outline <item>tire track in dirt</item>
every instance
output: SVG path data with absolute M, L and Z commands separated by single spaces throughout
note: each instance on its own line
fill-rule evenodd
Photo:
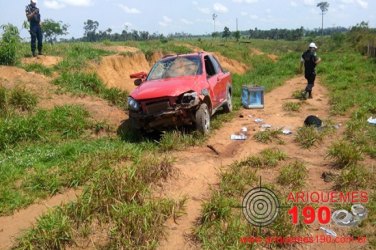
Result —
M 19 210 L 15 214 L 8 216 L 4 216 L 0 217 L 0 249 L 10 249 L 15 242 L 16 238 L 20 236 L 22 232 L 26 230 L 32 226 L 40 216 L 44 214 L 53 207 L 64 204 L 76 200 L 77 196 L 81 195 L 82 189 L 70 189 L 65 192 L 39 202 L 32 205 L 24 209 Z
M 210 198 L 213 189 L 217 188 L 220 180 L 218 174 L 228 165 L 236 161 L 257 153 L 269 147 L 277 147 L 287 153 L 289 157 L 301 160 L 306 163 L 309 175 L 305 186 L 306 190 L 325 191 L 331 190 L 332 184 L 326 183 L 320 178 L 322 172 L 328 170 L 328 163 L 325 159 L 326 147 L 331 143 L 326 139 L 319 147 L 304 151 L 295 141 L 293 135 L 282 135 L 285 145 L 267 144 L 258 143 L 251 137 L 259 130 L 260 125 L 254 122 L 255 118 L 262 118 L 267 123 L 275 127 L 286 127 L 296 132 L 297 128 L 302 126 L 305 118 L 309 115 L 316 115 L 324 120 L 328 118 L 330 109 L 327 90 L 321 85 L 318 79 L 314 89 L 314 99 L 307 100 L 298 113 L 294 114 L 283 111 L 282 106 L 284 102 L 290 101 L 295 102 L 291 97 L 294 91 L 304 89 L 306 81 L 303 77 L 296 77 L 265 95 L 265 108 L 257 110 L 243 109 L 238 112 L 238 116 L 230 122 L 223 125 L 223 127 L 213 133 L 207 144 L 212 146 L 221 154 L 218 156 L 205 146 L 191 148 L 175 154 L 177 160 L 174 165 L 179 171 L 179 175 L 169 180 L 159 192 L 161 196 L 170 197 L 176 199 L 186 197 L 186 214 L 174 221 L 170 220 L 166 223 L 167 231 L 166 238 L 161 243 L 159 249 L 200 249 L 199 244 L 192 241 L 192 230 L 195 226 L 201 214 L 201 206 L 204 201 Z M 258 175 L 262 176 L 264 183 L 275 183 L 279 172 L 278 168 L 258 171 Z M 244 141 L 230 141 L 230 135 L 239 131 L 243 126 L 247 127 L 250 134 L 248 139 Z M 344 123 L 346 118 L 336 116 L 335 121 L 339 123 Z M 311 249 L 325 249 L 320 244 Z M 311 233 L 320 234 L 322 233 L 311 229 Z M 343 249 L 352 249 L 347 247 L 343 245 Z M 330 243 L 327 247 L 334 247 Z

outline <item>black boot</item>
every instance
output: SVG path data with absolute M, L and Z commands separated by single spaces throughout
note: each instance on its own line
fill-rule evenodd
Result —
M 35 57 L 36 57 L 36 55 L 35 51 L 32 51 L 32 56 Z
M 312 93 L 310 90 L 308 93 L 308 98 L 311 99 L 313 98 Z

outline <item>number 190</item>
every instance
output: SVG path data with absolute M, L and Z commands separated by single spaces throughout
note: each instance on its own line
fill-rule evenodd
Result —
M 326 206 L 322 206 L 315 210 L 316 209 L 311 206 L 307 206 L 302 209 L 301 215 L 302 215 L 304 219 L 303 222 L 305 224 L 312 224 L 317 219 L 320 224 L 326 224 L 330 223 L 331 217 L 331 213 L 330 208 Z M 299 214 L 298 207 L 294 205 L 288 212 L 292 217 L 292 223 L 294 224 L 298 224 L 299 220 Z M 316 212 L 317 209 L 317 214 Z

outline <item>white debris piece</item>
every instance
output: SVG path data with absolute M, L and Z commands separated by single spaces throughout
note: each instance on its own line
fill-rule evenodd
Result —
M 373 125 L 376 125 L 376 118 L 370 117 L 369 117 L 367 121 L 369 121 L 367 122 Z
M 243 134 L 238 135 L 234 134 L 231 135 L 231 140 L 246 140 L 247 138 L 247 136 Z

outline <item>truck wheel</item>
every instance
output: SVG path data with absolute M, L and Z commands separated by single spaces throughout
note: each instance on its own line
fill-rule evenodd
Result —
M 228 90 L 227 97 L 227 98 L 226 102 L 223 107 L 224 111 L 224 112 L 228 113 L 232 112 L 233 107 L 232 104 L 232 99 L 231 94 Z
M 196 112 L 195 119 L 196 117 L 196 129 L 200 132 L 204 134 L 208 134 L 210 130 L 210 115 L 209 110 L 207 104 L 203 103 L 202 103 L 199 108 Z

